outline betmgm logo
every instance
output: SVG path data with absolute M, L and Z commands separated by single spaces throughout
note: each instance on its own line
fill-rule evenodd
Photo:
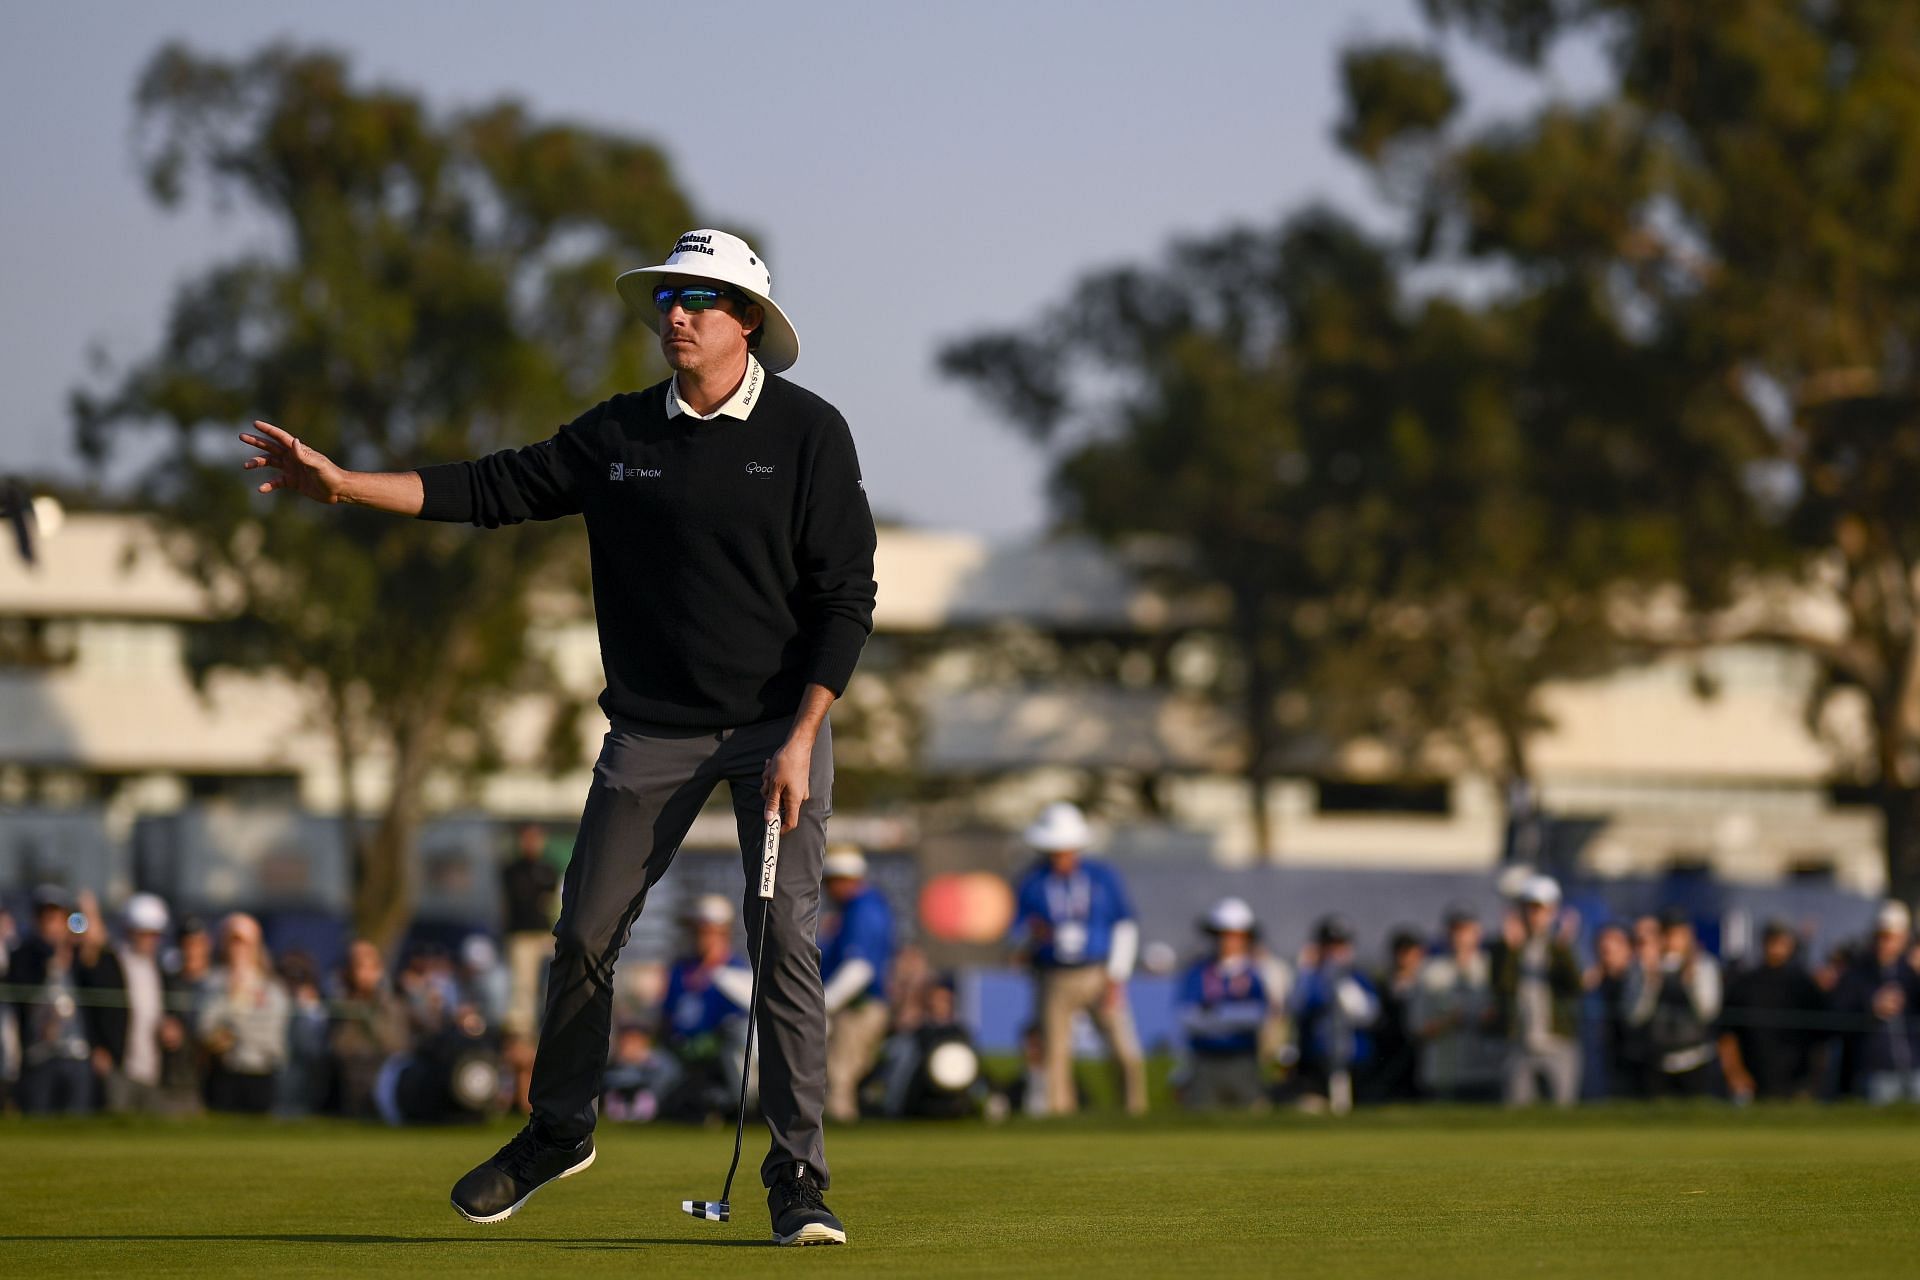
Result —
M 662 470 L 657 468 L 650 469 L 635 467 L 617 461 L 609 464 L 608 480 L 618 482 L 624 479 L 649 478 L 659 478 L 662 474 Z

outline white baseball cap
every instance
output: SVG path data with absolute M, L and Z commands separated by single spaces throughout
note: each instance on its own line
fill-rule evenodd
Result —
M 664 264 L 626 271 L 616 278 L 616 288 L 649 327 L 659 332 L 660 314 L 651 297 L 657 276 L 671 274 L 713 280 L 734 287 L 762 306 L 765 316 L 755 357 L 769 373 L 781 373 L 798 361 L 799 343 L 793 324 L 770 296 L 770 273 L 765 262 L 744 239 L 713 229 L 698 229 L 681 234 Z
M 1046 806 L 1022 835 L 1029 847 L 1042 852 L 1075 851 L 1087 849 L 1092 844 L 1092 830 L 1085 816 L 1077 806 L 1067 802 L 1056 802 Z
M 700 894 L 689 907 L 685 918 L 691 923 L 709 925 L 732 925 L 734 917 L 733 904 L 721 894 Z
M 865 879 L 868 873 L 868 864 L 859 848 L 850 844 L 837 844 L 829 848 L 823 860 L 823 878 Z
M 169 927 L 170 914 L 164 901 L 156 895 L 149 893 L 139 893 L 130 898 L 126 903 L 123 914 L 126 926 L 130 931 L 162 933 Z
M 1216 902 L 1206 915 L 1204 925 L 1206 930 L 1217 933 L 1251 933 L 1257 927 L 1253 911 L 1245 901 L 1237 897 L 1227 897 Z
M 1888 899 L 1879 908 L 1876 917 L 1876 931 L 1883 933 L 1907 934 L 1911 928 L 1911 913 L 1906 904 L 1896 899 Z
M 1522 903 L 1558 906 L 1562 899 L 1561 888 L 1556 880 L 1547 875 L 1535 875 L 1528 880 L 1518 896 Z

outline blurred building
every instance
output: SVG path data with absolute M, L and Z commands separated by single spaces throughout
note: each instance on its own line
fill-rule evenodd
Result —
M 938 833 L 1012 831 L 1047 798 L 1095 798 L 1122 854 L 1174 853 L 1238 865 L 1254 855 L 1235 729 L 1203 696 L 1223 660 L 1177 609 L 1091 546 L 1068 541 L 998 547 L 966 534 L 882 529 L 876 633 L 849 694 L 836 711 L 839 831 L 882 850 L 912 847 Z M 76 515 L 44 543 L 37 567 L 0 555 L 0 888 L 51 879 L 102 886 L 110 902 L 146 886 L 212 906 L 234 901 L 322 910 L 344 907 L 347 869 L 335 818 L 343 788 L 333 751 L 301 690 L 286 677 L 218 672 L 196 687 L 187 664 L 192 628 L 209 614 L 202 592 L 167 562 L 153 527 L 135 516 Z M 1748 883 L 1804 882 L 1875 893 L 1883 882 L 1876 815 L 1831 782 L 1832 754 L 1805 722 L 1809 667 L 1777 649 L 1726 647 L 1552 689 L 1546 700 L 1554 725 L 1534 743 L 1542 809 L 1569 869 L 1604 877 L 1695 874 Z M 1347 743 L 1307 761 L 1272 790 L 1281 865 L 1431 873 L 1488 870 L 1502 855 L 1506 807 L 1489 780 L 1437 757 L 1424 777 L 1400 776 L 1366 743 Z M 423 912 L 470 919 L 491 918 L 500 820 L 536 820 L 571 827 L 586 789 L 586 768 L 552 777 L 535 761 L 549 709 L 531 701 L 506 708 L 500 737 L 528 748 L 478 785 L 437 779 L 422 847 Z M 538 639 L 569 686 L 588 698 L 600 687 L 597 639 L 578 604 L 544 610 Z M 730 845 L 731 819 L 715 811 L 697 828 L 689 847 Z M 377 758 L 355 780 L 360 795 L 376 801 L 385 783 Z M 583 759 L 590 760 L 603 725 L 581 717 Z

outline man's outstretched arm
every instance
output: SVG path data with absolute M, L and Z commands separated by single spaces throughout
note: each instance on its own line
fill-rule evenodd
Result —
M 350 503 L 407 516 L 418 516 L 423 508 L 424 488 L 418 472 L 352 472 L 339 467 L 321 452 L 274 425 L 256 419 L 253 432 L 241 432 L 239 439 L 260 452 L 244 462 L 243 469 L 273 468 L 279 473 L 256 486 L 259 492 L 269 494 L 286 488 L 323 504 Z

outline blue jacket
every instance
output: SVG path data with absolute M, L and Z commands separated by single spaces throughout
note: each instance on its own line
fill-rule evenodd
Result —
M 671 970 L 662 1008 L 669 1042 L 683 1043 L 715 1031 L 732 1018 L 745 1016 L 746 1011 L 724 994 L 712 980 L 712 972 L 704 969 L 696 957 L 677 961 Z M 728 957 L 726 968 L 747 968 L 746 960 L 737 954 Z
M 831 983 L 834 974 L 851 959 L 864 959 L 872 969 L 872 979 L 859 998 L 884 998 L 885 983 L 894 949 L 894 924 L 892 909 L 882 891 L 870 885 L 824 922 L 819 942 L 821 949 L 820 969 L 824 983 Z
M 1035 965 L 1041 968 L 1068 967 L 1105 963 L 1111 952 L 1114 925 L 1134 918 L 1135 914 L 1120 876 L 1104 863 L 1082 857 L 1069 877 L 1056 876 L 1043 858 L 1022 879 L 1017 894 L 1018 912 L 1014 929 L 1036 943 L 1030 951 Z
M 1182 979 L 1178 1003 L 1180 1020 L 1191 1052 L 1199 1056 L 1251 1055 L 1257 1052 L 1259 1031 L 1270 1010 L 1269 996 L 1256 966 L 1245 960 L 1229 969 L 1214 957 L 1192 964 Z
M 1358 970 L 1319 967 L 1302 971 L 1291 995 L 1291 1007 L 1296 1020 L 1296 1033 L 1302 1064 L 1325 1070 L 1344 1069 L 1363 1065 L 1372 1058 L 1372 1038 L 1368 1030 L 1378 1015 L 1379 1001 L 1372 982 Z M 1339 998 L 1340 987 L 1349 981 L 1357 987 L 1367 1009 L 1359 1015 L 1343 1006 Z

